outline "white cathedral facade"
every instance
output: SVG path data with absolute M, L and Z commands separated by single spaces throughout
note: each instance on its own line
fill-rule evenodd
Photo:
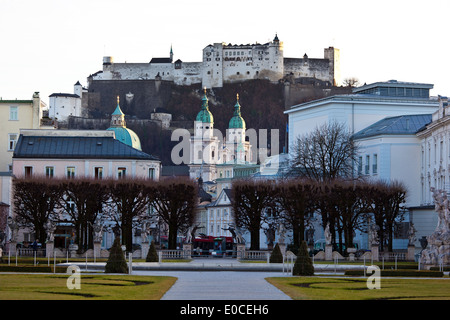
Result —
M 249 141 L 246 141 L 246 125 L 244 120 L 241 115 L 238 94 L 233 114 L 229 122 L 229 125 L 224 136 L 219 130 L 214 129 L 214 119 L 212 114 L 209 109 L 206 88 L 202 101 L 202 105 L 194 123 L 194 133 L 190 140 L 190 155 L 189 168 L 190 178 L 197 179 L 202 178 L 203 181 L 215 181 L 218 176 L 217 166 L 231 164 L 245 164 L 252 162 L 252 147 Z

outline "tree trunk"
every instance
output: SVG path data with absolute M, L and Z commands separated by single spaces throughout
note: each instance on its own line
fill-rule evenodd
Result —
M 255 229 L 251 230 L 251 243 L 250 250 L 259 250 L 260 248 L 260 231 L 258 227 L 258 229 L 254 228 Z
M 169 225 L 168 245 L 168 249 L 173 250 L 175 250 L 177 247 L 177 227 L 174 225 Z

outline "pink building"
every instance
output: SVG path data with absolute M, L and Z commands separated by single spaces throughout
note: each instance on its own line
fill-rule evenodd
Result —
M 157 158 L 132 147 L 115 139 L 114 131 L 52 130 L 22 130 L 13 155 L 13 173 L 14 177 L 34 176 L 38 175 L 50 177 L 79 177 L 114 178 L 129 177 L 159 179 L 161 168 L 161 163 Z

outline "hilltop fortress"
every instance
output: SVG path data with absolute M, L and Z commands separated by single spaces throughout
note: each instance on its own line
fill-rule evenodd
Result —
M 169 58 L 154 58 L 148 63 L 115 63 L 112 56 L 103 57 L 103 70 L 89 76 L 88 82 L 99 80 L 154 80 L 171 81 L 177 85 L 186 85 L 201 84 L 208 89 L 222 87 L 224 83 L 230 83 L 256 79 L 266 79 L 273 82 L 277 82 L 287 76 L 294 79 L 307 78 L 318 80 L 327 86 L 340 86 L 340 64 L 339 50 L 332 47 L 324 48 L 324 59 L 311 59 L 306 54 L 301 58 L 285 58 L 283 54 L 283 44 L 276 35 L 273 41 L 263 44 L 258 43 L 242 45 L 219 43 L 206 46 L 203 50 L 203 62 L 184 62 L 179 59 L 173 62 L 173 52 L 171 47 Z

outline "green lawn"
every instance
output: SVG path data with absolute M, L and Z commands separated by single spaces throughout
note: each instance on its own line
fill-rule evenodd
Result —
M 164 294 L 175 282 L 177 278 L 171 277 L 147 276 L 111 275 L 93 275 L 80 273 L 80 289 L 69 289 L 66 282 L 70 275 L 52 274 L 0 274 L 0 300 L 80 300 L 159 300 Z
M 277 287 L 295 300 L 450 300 L 450 279 L 417 279 L 395 278 L 385 278 L 381 277 L 380 284 L 381 289 L 373 289 L 371 290 L 367 288 L 367 278 L 354 278 L 338 277 L 334 278 L 320 277 L 271 277 L 266 280 Z

